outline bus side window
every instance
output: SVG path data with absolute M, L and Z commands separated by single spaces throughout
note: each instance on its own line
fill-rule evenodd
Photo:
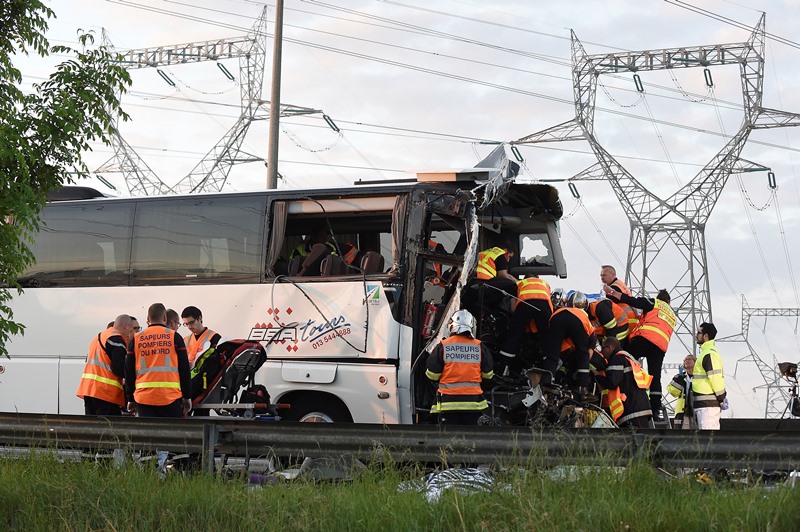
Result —
M 127 284 L 131 241 L 131 227 L 133 223 L 133 203 L 123 202 L 98 206 L 92 205 L 91 200 L 87 202 L 48 205 L 42 212 L 42 222 L 39 232 L 34 235 L 30 248 L 36 260 L 20 277 L 21 284 L 26 287 L 43 286 L 113 286 Z

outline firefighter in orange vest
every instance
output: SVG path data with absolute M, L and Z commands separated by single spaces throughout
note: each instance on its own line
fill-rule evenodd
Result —
M 652 414 L 647 393 L 652 377 L 645 372 L 637 361 L 628 353 L 622 350 L 619 340 L 613 337 L 608 337 L 603 341 L 601 352 L 603 357 L 607 362 L 605 371 L 595 371 L 595 380 L 602 390 L 603 397 L 602 405 L 620 427 L 645 428 L 650 427 L 652 422 Z
M 449 322 L 450 336 L 442 341 L 428 357 L 426 375 L 431 381 L 438 381 L 437 401 L 431 408 L 431 415 L 438 415 L 439 423 L 454 425 L 476 425 L 481 414 L 488 406 L 481 387 L 481 381 L 491 379 L 493 375 L 493 362 L 489 351 L 483 347 L 480 341 L 474 338 L 475 318 L 466 310 L 459 310 L 454 313 Z
M 122 409 L 125 405 L 125 397 L 123 387 L 124 369 L 127 350 L 127 344 L 133 335 L 135 323 L 129 315 L 124 314 L 117 317 L 111 326 L 93 338 L 90 343 L 85 365 L 80 383 L 76 395 L 84 400 L 85 414 L 108 416 L 122 414 Z
M 645 298 L 634 298 L 605 285 L 604 290 L 610 299 L 620 301 L 643 311 L 638 326 L 630 336 L 628 351 L 638 359 L 646 358 L 648 371 L 653 377 L 650 389 L 650 399 L 654 420 L 659 421 L 663 418 L 662 413 L 662 402 L 661 373 L 663 362 L 677 319 L 674 312 L 669 304 L 671 299 L 669 293 L 663 289 L 659 291 L 655 299 Z
M 443 266 L 441 263 L 434 262 L 432 263 L 433 269 L 432 273 L 429 267 L 428 269 L 427 267 L 426 276 L 430 277 L 430 273 L 434 274 L 435 283 L 438 284 L 441 280 L 443 272 Z M 444 254 L 447 253 L 445 247 L 441 244 L 430 238 L 428 241 L 427 249 L 432 252 Z
M 221 339 L 221 335 L 204 326 L 202 312 L 195 306 L 188 306 L 182 311 L 181 316 L 184 325 L 191 333 L 183 338 L 185 344 L 190 367 L 194 367 L 197 362 L 197 358 L 212 347 L 216 347 Z
M 603 265 L 601 268 L 600 278 L 604 285 L 608 285 L 615 290 L 632 297 L 632 292 L 623 281 L 616 277 L 616 271 L 614 267 L 610 265 Z M 617 306 L 624 312 L 628 319 L 628 330 L 629 336 L 635 330 L 638 325 L 639 317 L 634 308 L 627 304 L 616 300 L 613 304 Z M 627 340 L 620 340 L 623 346 L 627 345 Z
M 532 334 L 537 334 L 540 339 L 547 336 L 550 318 L 553 312 L 553 306 L 551 300 L 551 290 L 548 282 L 535 276 L 527 278 L 517 281 L 517 298 L 506 336 L 501 348 L 499 355 L 495 361 L 498 373 L 503 374 L 516 358 L 520 343 L 526 329 L 530 329 Z
M 622 344 L 629 336 L 628 318 L 622 308 L 608 299 L 602 299 L 588 304 L 587 313 L 594 328 L 595 334 L 600 342 L 607 337 L 616 337 Z
M 470 284 L 471 290 L 465 291 L 463 300 L 465 305 L 477 313 L 481 311 L 479 290 L 483 284 L 483 306 L 498 308 L 506 294 L 513 296 L 517 295 L 516 279 L 509 272 L 509 261 L 516 255 L 513 245 L 510 241 L 506 241 L 503 247 L 492 247 L 479 253 L 475 279 Z
M 149 306 L 147 319 L 148 327 L 140 333 L 135 334 L 129 345 L 125 365 L 125 388 L 129 409 L 144 417 L 183 417 L 191 408 L 191 381 L 189 364 L 183 339 L 178 333 L 166 327 L 166 307 L 159 302 Z
M 591 383 L 590 364 L 590 337 L 595 344 L 594 330 L 585 311 L 589 301 L 582 292 L 571 292 L 565 302 L 563 289 L 557 289 L 552 292 L 552 302 L 555 310 L 550 319 L 548 332 L 543 351 L 544 357 L 543 368 L 554 375 L 558 369 L 559 359 L 563 361 L 566 372 L 569 378 L 568 382 L 575 387 L 578 394 L 585 397 L 591 394 L 590 387 Z

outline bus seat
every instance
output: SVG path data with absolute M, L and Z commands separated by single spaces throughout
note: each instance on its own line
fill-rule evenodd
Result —
M 372 274 L 383 273 L 385 259 L 380 253 L 373 251 L 366 251 L 361 262 L 361 267 L 365 275 L 366 274 Z
M 299 275 L 300 271 L 302 268 L 302 264 L 305 258 L 306 257 L 298 255 L 291 259 L 288 264 L 287 271 L 288 276 L 295 276 Z
M 321 264 L 323 259 L 326 256 L 331 254 L 331 248 L 324 244 L 314 244 L 311 249 L 310 253 L 304 259 L 302 263 L 302 267 L 297 276 L 319 276 L 321 271 Z
M 347 268 L 343 260 L 339 256 L 330 254 L 324 257 L 321 263 L 321 276 L 323 277 L 343 275 L 347 273 Z

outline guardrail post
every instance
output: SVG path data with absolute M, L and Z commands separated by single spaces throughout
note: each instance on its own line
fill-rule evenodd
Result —
M 201 459 L 203 472 L 209 474 L 214 474 L 215 467 L 214 454 L 218 442 L 219 430 L 216 424 L 212 423 L 203 423 L 203 430 L 202 453 Z

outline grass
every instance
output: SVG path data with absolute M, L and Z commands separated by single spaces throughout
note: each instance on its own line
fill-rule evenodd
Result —
M 160 481 L 154 469 L 131 466 L 123 470 L 90 462 L 63 463 L 48 455 L 0 461 L 0 527 L 7 530 L 334 530 L 570 530 L 797 530 L 800 526 L 797 488 L 721 483 L 703 486 L 692 478 L 667 478 L 646 464 L 633 464 L 626 468 L 568 468 L 556 475 L 552 469 L 511 470 L 495 474 L 496 488 L 489 492 L 467 495 L 448 489 L 437 502 L 429 503 L 421 492 L 398 492 L 400 482 L 423 477 L 423 470 L 390 466 L 370 466 L 352 483 L 292 481 L 252 489 L 241 479 L 230 481 L 205 476 L 174 474 Z

